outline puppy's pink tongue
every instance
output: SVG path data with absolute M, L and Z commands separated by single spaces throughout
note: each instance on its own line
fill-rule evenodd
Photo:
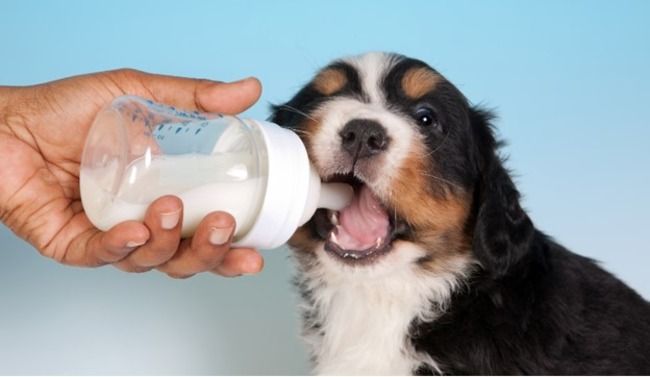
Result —
M 336 236 L 338 245 L 345 250 L 365 250 L 377 245 L 379 240 L 380 243 L 387 237 L 389 229 L 389 219 L 387 213 L 375 195 L 364 185 L 355 195 L 352 201 L 349 205 L 339 212 L 339 224 L 336 230 Z

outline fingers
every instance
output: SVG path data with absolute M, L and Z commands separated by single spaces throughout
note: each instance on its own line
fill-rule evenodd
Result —
M 182 203 L 180 199 L 174 196 L 164 196 L 154 201 L 149 207 L 145 215 L 144 224 L 149 229 L 150 235 L 149 239 L 146 243 L 135 250 L 129 256 L 114 264 L 118 268 L 130 272 L 140 272 L 147 271 L 166 262 L 173 257 L 179 246 L 181 237 L 182 213 Z
M 246 274 L 255 274 L 260 272 L 264 266 L 264 262 L 260 253 L 253 249 L 243 248 L 235 248 L 228 251 L 224 257 L 222 262 L 211 271 L 217 274 L 227 277 L 234 277 Z
M 251 77 L 235 82 L 225 83 L 202 79 L 196 79 L 137 72 L 138 78 L 148 93 L 153 96 L 156 101 L 188 109 L 197 109 L 202 111 L 232 114 L 240 113 L 254 104 L 260 97 L 262 88 L 259 80 Z
M 123 271 L 132 272 L 144 272 L 155 268 L 175 278 L 185 278 L 201 272 L 211 271 L 224 276 L 235 276 L 258 273 L 263 267 L 263 260 L 260 254 L 252 249 L 229 249 L 236 224 L 234 219 L 230 214 L 223 212 L 214 212 L 207 215 L 200 223 L 193 237 L 181 241 L 182 213 L 182 204 L 179 198 L 172 196 L 164 196 L 153 202 L 146 213 L 144 223 L 130 222 L 121 223 L 103 235 L 101 257 Z M 149 230 L 143 232 L 137 225 Z
M 134 221 L 128 221 L 116 225 L 105 233 L 101 233 L 99 244 L 94 253 L 95 257 L 103 263 L 111 263 L 121 260 L 138 247 L 146 243 L 150 236 L 148 228 L 140 222 Z
M 235 220 L 231 215 L 224 212 L 214 212 L 207 215 L 200 223 L 193 237 L 182 242 L 179 250 L 173 258 L 163 265 L 157 268 L 172 277 L 179 278 L 187 277 L 200 272 L 209 271 L 217 267 L 222 261 L 229 249 L 235 227 Z
M 140 245 L 144 244 L 149 238 L 150 234 L 148 229 L 144 224 L 134 221 L 128 221 L 117 225 L 106 232 L 101 232 L 96 229 L 90 229 L 80 234 L 64 246 L 59 243 L 54 243 L 44 250 L 39 250 L 44 255 L 68 265 L 88 267 L 95 267 L 121 260 Z

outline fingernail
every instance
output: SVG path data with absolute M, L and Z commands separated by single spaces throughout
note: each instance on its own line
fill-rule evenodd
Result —
M 133 248 L 141 246 L 145 244 L 147 242 L 145 241 L 128 241 L 126 245 L 127 248 Z
M 145 241 L 131 241 L 127 242 L 125 246 L 122 248 L 121 252 L 125 254 L 127 254 L 131 252 L 138 247 L 141 246 L 146 243 L 146 239 Z
M 161 227 L 166 230 L 170 230 L 175 228 L 180 220 L 180 215 L 181 211 L 180 209 L 178 210 L 173 212 L 165 213 L 161 214 Z
M 212 227 L 210 231 L 209 242 L 213 245 L 217 246 L 225 244 L 229 240 L 233 230 L 233 227 L 222 228 Z

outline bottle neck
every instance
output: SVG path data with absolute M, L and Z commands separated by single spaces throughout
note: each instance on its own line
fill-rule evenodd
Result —
M 321 195 L 321 187 L 327 184 L 321 184 L 320 178 L 316 171 L 314 167 L 310 164 L 309 180 L 307 198 L 303 211 L 299 224 L 301 226 L 305 224 L 314 214 L 318 207 Z
M 320 189 L 311 187 L 320 183 L 316 174 L 316 183 L 310 175 L 310 168 L 307 152 L 300 138 L 293 132 L 268 122 L 250 119 L 246 119 L 245 122 L 258 131 L 266 148 L 267 172 L 265 195 L 261 207 L 253 225 L 249 232 L 236 242 L 235 246 L 255 247 L 265 249 L 275 248 L 285 243 L 296 230 L 303 215 L 305 203 L 310 202 L 308 195 L 315 191 L 317 196 Z

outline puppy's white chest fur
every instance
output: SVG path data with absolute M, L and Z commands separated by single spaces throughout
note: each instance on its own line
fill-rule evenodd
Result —
M 416 319 L 431 321 L 440 314 L 461 277 L 460 271 L 468 271 L 470 263 L 467 258 L 460 256 L 450 262 L 456 265 L 435 274 L 423 270 L 414 262 L 425 253 L 414 244 L 402 243 L 388 255 L 372 266 L 357 268 L 343 265 L 330 256 L 321 248 L 316 252 L 319 262 L 308 269 L 303 269 L 300 281 L 303 289 L 308 289 L 310 298 L 304 304 L 303 309 L 306 315 L 304 335 L 311 348 L 316 374 L 329 375 L 349 374 L 404 375 L 410 374 L 419 366 L 425 363 L 437 371 L 437 365 L 431 357 L 415 351 L 408 338 L 410 324 Z

